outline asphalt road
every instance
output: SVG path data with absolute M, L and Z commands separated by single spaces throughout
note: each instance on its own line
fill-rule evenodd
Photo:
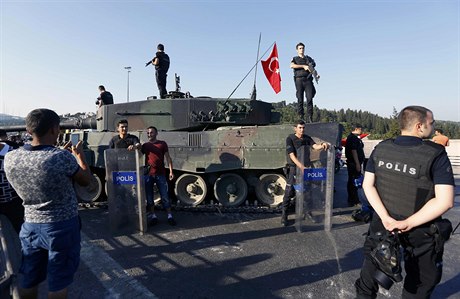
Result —
M 159 212 L 160 223 L 150 228 L 146 234 L 135 233 L 122 235 L 113 235 L 108 228 L 108 209 L 102 208 L 81 209 L 80 214 L 83 221 L 83 238 L 80 267 L 68 294 L 70 298 L 244 298 L 354 298 L 354 281 L 358 278 L 362 259 L 362 246 L 367 228 L 366 224 L 353 221 L 351 217 L 352 208 L 346 208 L 346 169 L 342 169 L 336 177 L 332 232 L 325 232 L 320 225 L 309 223 L 307 232 L 299 233 L 295 229 L 291 215 L 291 226 L 281 227 L 279 214 L 262 214 L 176 211 L 175 216 L 179 224 L 174 227 L 168 226 L 164 212 Z M 443 279 L 434 292 L 433 298 L 460 298 L 460 264 L 458 260 L 460 249 L 460 227 L 445 246 Z M 455 206 L 447 215 L 456 227 L 460 217 L 460 187 L 456 188 Z M 394 285 L 390 291 L 382 291 L 377 298 L 399 298 L 401 293 L 401 283 Z M 455 168 L 457 186 L 460 186 L 460 167 Z M 41 296 L 47 292 L 44 284 L 41 288 Z

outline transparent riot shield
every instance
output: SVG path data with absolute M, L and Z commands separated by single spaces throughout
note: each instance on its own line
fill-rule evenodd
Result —
M 332 225 L 331 223 L 333 200 L 333 196 L 335 156 L 333 147 L 325 151 L 320 151 L 314 150 L 309 146 L 302 146 L 297 151 L 297 157 L 306 167 L 303 173 L 297 168 L 295 181 L 296 199 L 296 231 L 301 232 L 311 230 L 316 230 L 320 227 L 324 227 L 324 230 L 330 231 Z
M 109 149 L 105 150 L 105 157 L 107 190 L 110 229 L 115 234 L 120 234 L 129 233 L 135 231 L 145 232 L 147 228 L 145 191 L 143 171 L 143 164 L 142 154 L 138 151 L 129 151 L 125 149 Z

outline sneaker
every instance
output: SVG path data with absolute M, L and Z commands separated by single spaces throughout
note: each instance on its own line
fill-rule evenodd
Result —
M 153 217 L 148 219 L 148 224 L 149 226 L 153 226 L 157 224 L 158 223 L 158 219 L 157 217 Z
M 173 219 L 175 218 L 168 218 L 168 220 L 167 220 L 169 224 L 169 225 L 174 226 L 177 224 L 175 220 Z

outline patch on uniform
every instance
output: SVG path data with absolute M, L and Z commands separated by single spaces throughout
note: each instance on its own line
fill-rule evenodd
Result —
M 377 168 L 393 173 L 402 175 L 413 178 L 417 178 L 420 177 L 421 165 L 414 165 L 412 164 L 395 161 L 388 160 L 378 159 L 376 164 Z

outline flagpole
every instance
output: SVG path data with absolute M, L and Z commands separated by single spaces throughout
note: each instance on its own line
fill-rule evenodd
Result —
M 251 94 L 251 100 L 255 100 L 257 99 L 256 82 L 257 74 L 258 66 L 257 68 L 258 63 L 256 63 L 255 74 L 254 79 L 253 90 Z M 257 62 L 259 58 L 260 45 L 261 41 L 261 31 L 259 35 L 258 47 L 256 61 Z
M 228 101 L 230 98 L 238 88 L 251 72 L 257 65 L 267 52 L 272 48 L 275 43 L 274 41 L 260 57 L 248 72 L 235 88 L 232 92 L 228 97 L 226 100 Z

